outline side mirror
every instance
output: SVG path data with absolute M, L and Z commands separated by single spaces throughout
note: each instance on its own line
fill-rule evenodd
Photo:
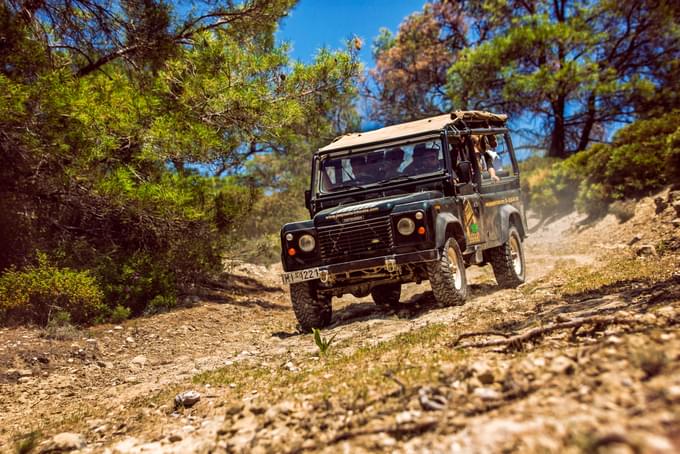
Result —
M 470 161 L 459 161 L 457 165 L 457 174 L 461 183 L 469 183 L 472 179 L 472 167 Z
M 309 210 L 310 210 L 311 200 L 311 190 L 306 190 L 304 191 L 305 207 Z

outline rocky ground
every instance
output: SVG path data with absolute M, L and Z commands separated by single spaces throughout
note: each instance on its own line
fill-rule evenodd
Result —
M 498 290 L 489 268 L 470 269 L 472 296 L 464 306 L 436 309 L 427 285 L 406 287 L 401 310 L 390 312 L 379 309 L 367 298 L 334 300 L 334 322 L 321 336 L 332 343 L 323 355 L 310 335 L 298 335 L 287 292 L 278 284 L 277 269 L 232 263 L 226 280 L 173 312 L 83 330 L 24 328 L 0 329 L 0 452 L 42 452 L 75 449 L 85 452 L 357 452 L 679 452 L 680 448 L 680 260 L 679 193 L 662 192 L 657 202 L 649 197 L 629 209 L 632 218 L 621 224 L 613 215 L 592 224 L 579 225 L 579 216 L 571 215 L 534 226 L 526 245 L 529 281 L 517 290 Z M 201 396 L 194 405 L 174 405 L 176 394 L 192 390 Z M 477 336 L 460 336 L 472 332 L 485 332 Z

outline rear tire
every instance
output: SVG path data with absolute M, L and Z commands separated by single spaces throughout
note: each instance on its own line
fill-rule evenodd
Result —
M 316 285 L 311 282 L 305 282 L 290 284 L 290 292 L 293 309 L 302 331 L 306 333 L 311 332 L 313 328 L 323 328 L 330 324 L 332 316 L 332 311 L 331 298 L 326 296 L 318 296 L 316 289 Z
M 428 276 L 435 298 L 440 305 L 444 306 L 463 305 L 468 295 L 464 260 L 458 244 L 454 238 L 449 238 L 445 244 L 441 258 L 437 261 L 428 264 Z
M 385 284 L 374 287 L 371 291 L 371 295 L 376 305 L 383 307 L 396 307 L 399 303 L 401 292 L 401 283 L 392 283 L 390 284 Z
M 502 288 L 515 288 L 525 282 L 525 257 L 521 237 L 516 227 L 511 225 L 508 232 L 508 241 L 501 246 L 487 250 L 485 254 L 492 266 L 498 286 Z

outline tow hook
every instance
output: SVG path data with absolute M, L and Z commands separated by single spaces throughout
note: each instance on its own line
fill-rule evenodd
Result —
M 396 260 L 393 258 L 386 258 L 385 261 L 385 267 L 388 272 L 393 273 L 398 271 L 398 266 L 397 268 Z
M 323 283 L 327 283 L 329 280 L 329 274 L 328 270 L 320 270 L 319 273 L 319 277 L 321 282 Z

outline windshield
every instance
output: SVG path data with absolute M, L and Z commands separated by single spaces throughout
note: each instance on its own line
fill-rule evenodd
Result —
M 406 179 L 417 176 L 442 171 L 445 167 L 444 159 L 440 140 L 429 140 L 375 150 L 369 152 L 352 154 L 348 156 L 338 157 L 326 156 L 321 158 L 319 170 L 319 188 L 321 193 L 330 193 L 353 188 L 357 188 L 394 179 Z

